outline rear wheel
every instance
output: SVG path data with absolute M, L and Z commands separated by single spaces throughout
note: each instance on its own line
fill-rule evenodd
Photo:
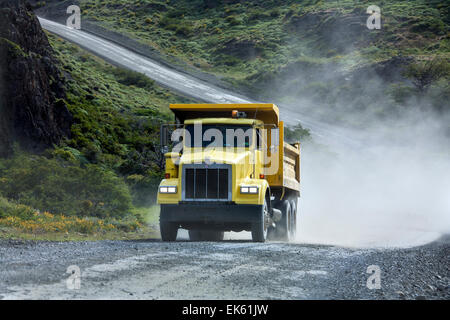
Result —
M 178 229 L 178 228 L 177 224 L 170 222 L 160 222 L 160 230 L 162 241 L 175 241 L 177 237 Z
M 269 214 L 268 207 L 266 199 L 263 205 L 259 219 L 257 222 L 253 223 L 252 228 L 252 238 L 253 242 L 265 242 L 265 241 L 267 237 L 268 227 L 267 218 Z
M 277 222 L 276 227 L 275 233 L 277 240 L 284 241 L 289 241 L 293 239 L 294 238 L 292 234 L 293 229 L 292 224 L 292 219 L 293 219 L 291 203 L 289 200 L 283 200 L 281 203 L 281 207 L 282 215 L 281 220 Z
M 294 239 L 295 239 L 297 231 L 297 204 L 298 198 L 295 198 L 291 200 L 291 221 L 290 225 L 291 229 L 291 240 Z

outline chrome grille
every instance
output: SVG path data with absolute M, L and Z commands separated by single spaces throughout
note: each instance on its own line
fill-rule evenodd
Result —
M 200 164 L 202 165 L 185 165 L 183 169 L 183 200 L 200 201 L 226 201 L 231 200 L 231 169 L 229 165 L 216 164 L 210 165 Z

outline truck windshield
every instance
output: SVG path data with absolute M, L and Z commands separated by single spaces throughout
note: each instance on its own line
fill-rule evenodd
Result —
M 230 148 L 242 147 L 246 148 L 252 146 L 253 134 L 253 127 L 249 125 L 229 125 L 211 124 L 197 125 L 191 124 L 193 125 L 186 125 L 185 136 L 185 147 L 204 147 L 202 148 L 210 147 L 232 147 Z

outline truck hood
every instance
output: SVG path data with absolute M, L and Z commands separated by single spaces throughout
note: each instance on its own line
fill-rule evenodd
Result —
M 247 150 L 249 149 L 240 148 L 229 150 L 224 148 L 220 149 L 207 148 L 207 149 L 192 151 L 193 149 L 186 150 L 183 154 L 180 159 L 180 165 L 186 164 L 203 163 L 207 162 L 211 164 L 213 163 L 224 164 L 242 164 L 247 162 L 253 158 L 253 151 Z

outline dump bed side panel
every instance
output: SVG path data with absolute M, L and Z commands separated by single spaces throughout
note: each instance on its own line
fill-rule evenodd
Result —
M 283 186 L 296 191 L 300 191 L 300 153 L 299 144 L 293 146 L 284 142 L 284 148 L 283 171 Z
M 284 142 L 284 124 L 281 120 L 279 123 L 279 142 L 274 151 L 278 153 L 278 171 L 274 174 L 266 176 L 271 187 L 284 187 L 296 191 L 300 191 L 300 145 L 299 143 L 292 145 Z M 268 141 L 268 145 L 271 145 L 271 137 L 269 134 Z

